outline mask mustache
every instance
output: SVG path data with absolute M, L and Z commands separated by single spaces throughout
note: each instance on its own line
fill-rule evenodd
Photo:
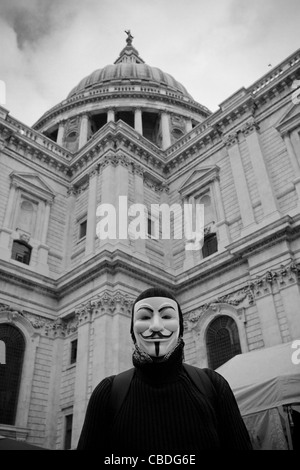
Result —
M 165 339 L 170 338 L 173 334 L 173 332 L 172 332 L 168 335 L 164 335 L 159 331 L 155 332 L 152 332 L 150 335 L 146 336 L 144 336 L 141 332 L 141 336 L 145 339 L 151 339 L 156 338 Z

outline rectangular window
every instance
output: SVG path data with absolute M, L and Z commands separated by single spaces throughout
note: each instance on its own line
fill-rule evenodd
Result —
M 76 363 L 77 357 L 77 339 L 72 341 L 71 342 L 70 360 L 70 364 L 72 364 Z
M 71 448 L 72 433 L 72 429 L 73 415 L 71 414 L 66 416 L 65 417 L 65 429 L 64 446 L 64 450 L 70 450 Z
M 79 239 L 81 239 L 85 237 L 86 236 L 87 228 L 87 220 L 86 220 L 82 222 L 81 222 L 79 226 Z

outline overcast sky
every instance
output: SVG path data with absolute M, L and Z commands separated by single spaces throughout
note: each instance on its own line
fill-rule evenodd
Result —
M 6 107 L 12 116 L 31 126 L 42 114 L 65 98 L 69 92 L 81 79 L 95 70 L 115 61 L 126 42 L 125 29 L 130 29 L 134 37 L 133 44 L 147 64 L 158 67 L 170 74 L 185 86 L 194 99 L 213 111 L 217 110 L 220 103 L 243 86 L 248 87 L 287 57 L 300 48 L 300 0 L 0 0 L 0 42 L 1 48 L 0 77 L 6 84 Z

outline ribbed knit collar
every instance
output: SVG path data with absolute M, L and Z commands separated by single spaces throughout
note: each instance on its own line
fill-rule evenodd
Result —
M 142 350 L 135 344 L 135 348 L 132 359 L 133 364 L 136 369 L 136 373 L 141 379 L 154 384 L 164 383 L 176 380 L 178 377 L 182 369 L 184 340 L 180 337 L 176 345 L 172 351 L 159 360 L 153 358 Z

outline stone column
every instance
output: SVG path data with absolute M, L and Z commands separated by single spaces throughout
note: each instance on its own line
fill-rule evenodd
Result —
M 295 178 L 292 183 L 296 186 L 295 187 L 298 199 L 298 209 L 300 209 L 300 166 L 292 143 L 291 138 L 289 134 L 285 134 L 283 138 L 287 149 L 288 154 L 293 170 L 293 171 Z
M 89 357 L 91 329 L 91 308 L 88 306 L 81 309 L 77 312 L 79 322 L 78 326 L 77 349 L 76 374 L 75 378 L 74 393 L 73 423 L 72 438 L 72 448 L 76 447 L 79 439 L 85 415 L 89 397 L 88 394 L 89 361 Z
M 230 242 L 230 237 L 228 223 L 227 224 L 226 219 L 220 187 L 220 183 L 219 178 L 215 179 L 212 187 L 213 197 L 215 203 L 217 215 L 217 219 L 216 226 L 218 233 L 218 251 L 223 250 Z
M 267 223 L 273 220 L 280 218 L 280 213 L 279 213 L 277 200 L 272 185 L 271 176 L 270 178 L 263 154 L 260 138 L 258 131 L 259 127 L 256 123 L 253 122 L 247 123 L 243 130 L 243 133 L 246 139 L 254 172 L 263 209 L 264 215 L 264 223 L 268 218 Z
M 57 145 L 58 143 L 61 147 L 63 145 L 63 141 L 64 137 L 65 127 L 66 121 L 62 120 L 64 121 L 60 121 L 58 130 L 57 141 Z
M 256 224 L 250 196 L 244 171 L 238 144 L 238 138 L 237 134 L 229 136 L 229 137 L 225 143 L 227 148 L 230 160 L 231 167 L 233 175 L 235 187 L 238 199 L 243 226 L 241 236 L 247 235 L 249 233 L 254 229 Z
M 192 131 L 193 127 L 192 126 L 192 120 L 190 119 L 186 119 L 186 133 L 190 133 L 188 132 Z
M 134 164 L 133 168 L 134 188 L 134 203 L 139 204 L 144 204 L 144 172 L 142 167 L 138 164 Z M 146 261 L 149 261 L 149 259 L 146 255 L 146 240 L 142 238 L 133 241 L 134 247 L 137 252 L 145 258 Z
M 143 135 L 143 129 L 142 116 L 142 112 L 140 108 L 136 108 L 134 111 L 134 127 L 136 131 L 142 135 Z
M 107 122 L 115 122 L 115 110 L 113 109 L 109 109 L 107 113 Z
M 293 130 L 290 135 L 291 141 L 294 147 L 296 156 L 298 162 L 299 164 L 300 158 L 300 139 L 299 130 Z
M 280 291 L 281 298 L 283 303 L 284 309 L 289 327 L 289 332 L 292 340 L 300 339 L 300 329 L 299 312 L 298 307 L 300 304 L 300 298 L 299 281 L 300 279 L 298 269 L 292 262 L 289 267 L 282 267 L 278 280 L 278 284 Z
M 282 338 L 281 334 L 278 320 L 276 312 L 276 307 L 274 301 L 273 295 L 270 286 L 266 286 L 265 281 L 261 281 L 265 284 L 255 287 L 255 295 L 256 303 L 260 320 L 262 335 L 264 342 L 265 347 L 269 347 L 277 345 L 282 343 Z M 265 294 L 266 289 L 269 293 Z
M 96 228 L 96 221 L 97 199 L 97 189 L 98 173 L 98 169 L 94 168 L 89 174 L 89 181 L 88 200 L 87 223 L 86 240 L 85 253 L 85 257 L 88 257 L 94 253 L 95 246 Z
M 74 213 L 75 209 L 76 199 L 76 190 L 74 187 L 70 187 L 67 193 L 68 195 L 66 221 L 64 247 L 64 258 L 63 260 L 64 270 L 67 270 L 70 265 L 71 260 L 72 248 L 72 243 L 69 242 L 72 238 L 71 233 L 72 233 Z
M 60 333 L 53 339 L 51 371 L 48 388 L 48 400 L 45 426 L 46 430 L 45 435 L 45 448 L 56 449 L 57 429 L 57 423 L 60 410 L 60 397 L 61 391 L 57 384 L 61 384 L 62 363 L 61 359 L 63 355 L 65 340 L 64 336 Z
M 117 160 L 117 165 L 115 169 L 115 181 L 114 185 L 115 189 L 115 205 L 117 217 L 117 242 L 127 246 L 129 245 L 128 224 L 128 199 L 129 177 L 129 163 L 125 155 L 119 152 L 116 156 Z
M 38 255 L 37 268 L 40 273 L 47 276 L 49 274 L 48 257 L 49 248 L 47 244 L 46 245 L 48 230 L 50 214 L 50 201 L 44 202 L 43 213 L 44 213 L 43 218 L 43 223 L 41 231 L 40 240 L 41 243 L 38 247 Z
M 87 143 L 88 137 L 89 117 L 87 113 L 86 113 L 81 116 L 80 128 L 79 139 L 79 149 L 85 145 Z
M 162 146 L 163 150 L 164 150 L 171 146 L 170 124 L 169 116 L 167 112 L 162 112 L 161 115 L 161 119 L 162 139 Z
M 15 205 L 16 199 L 16 185 L 12 182 L 10 189 L 8 200 L 4 217 L 3 226 L 0 230 L 0 259 L 10 260 L 11 254 L 9 247 L 10 239 L 12 232 L 11 226 L 13 213 L 13 209 Z
M 170 271 L 173 267 L 172 245 L 172 228 L 171 226 L 170 235 L 170 239 L 162 239 L 164 255 L 164 265 L 165 269 Z M 168 194 L 169 188 L 165 185 L 162 189 L 161 196 L 160 200 L 161 204 L 168 204 L 169 206 L 169 199 Z M 171 216 L 170 219 L 171 221 Z

